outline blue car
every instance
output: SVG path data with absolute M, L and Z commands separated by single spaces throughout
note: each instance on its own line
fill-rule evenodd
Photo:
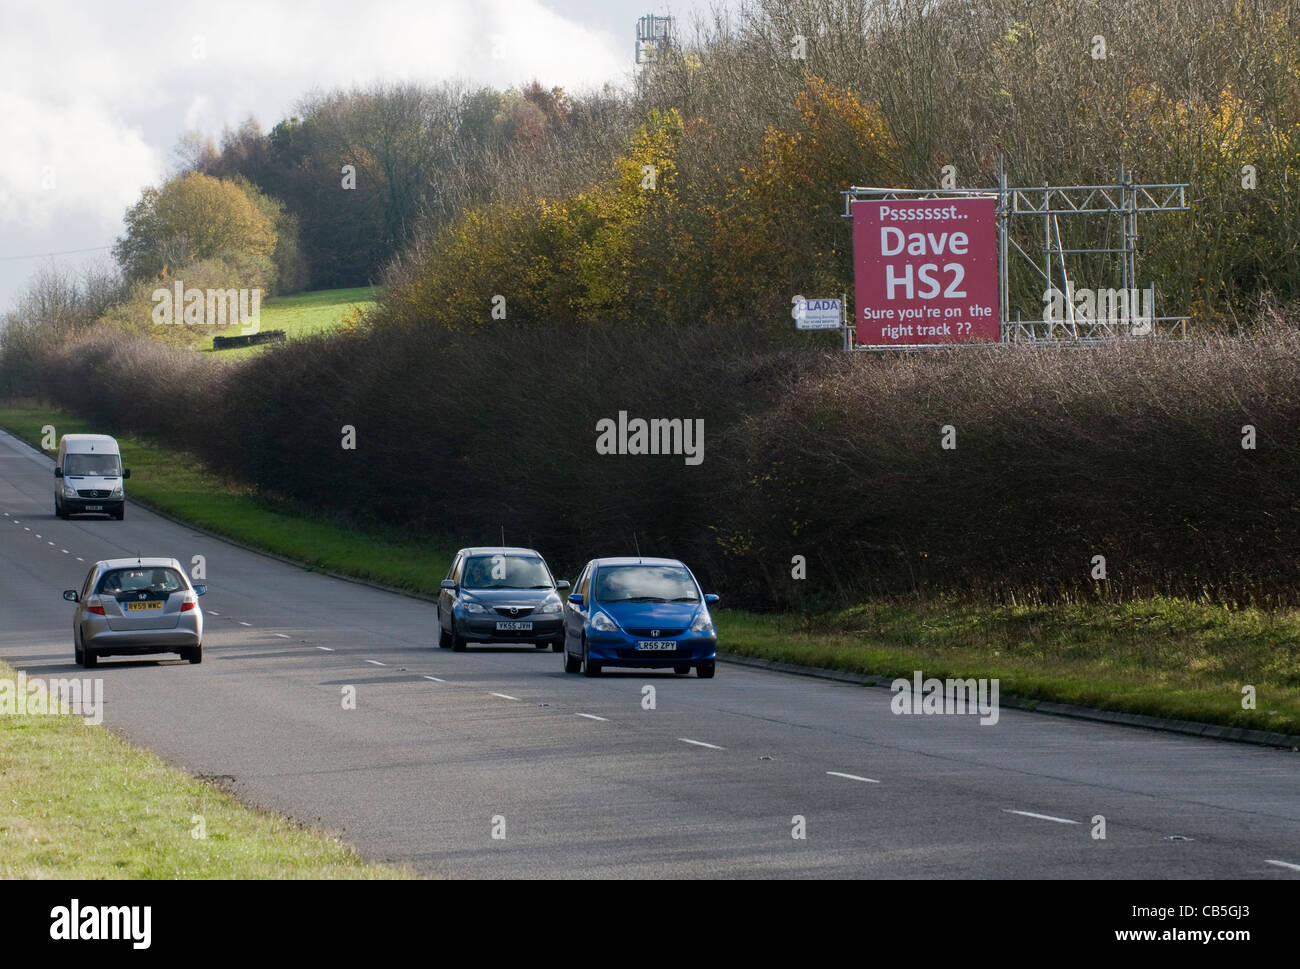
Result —
M 712 678 L 715 674 L 717 636 L 707 607 L 719 597 L 703 594 L 694 576 L 682 562 L 673 559 L 627 557 L 590 560 L 575 583 L 564 610 L 564 639 L 563 656 L 565 672 L 597 677 L 605 666 L 644 668 L 670 668 L 684 676 L 694 667 L 701 678 Z

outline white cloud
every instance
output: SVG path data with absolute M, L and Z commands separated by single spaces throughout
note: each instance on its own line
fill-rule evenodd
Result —
M 0 231 L 5 236 L 0 256 L 46 251 L 61 249 L 105 245 L 120 233 L 122 215 L 144 186 L 164 178 L 172 150 L 186 131 L 197 128 L 214 137 L 252 115 L 266 128 L 288 115 L 306 92 L 376 82 L 457 80 L 504 87 L 534 79 L 576 91 L 627 81 L 632 70 L 630 36 L 640 4 L 629 0 L 603 0 L 629 9 L 609 13 L 602 22 L 616 27 L 627 20 L 627 36 L 556 13 L 554 0 L 323 0 L 234 0 L 183 5 L 161 0 L 77 1 L 0 0 Z M 10 302 L 22 261 L 0 265 L 0 308 Z M 569 2 L 592 18 L 593 2 Z M 505 56 L 493 58 L 493 39 L 498 37 Z M 54 187 L 41 177 L 52 166 Z M 194 57 L 200 37 L 203 57 Z
M 86 99 L 42 103 L 28 96 L 0 93 L 0 130 L 6 131 L 0 163 L 0 226 L 46 226 L 57 216 L 82 211 L 107 229 L 115 227 L 144 186 L 156 180 L 162 163 L 158 152 L 147 143 L 141 130 L 122 121 L 98 102 Z

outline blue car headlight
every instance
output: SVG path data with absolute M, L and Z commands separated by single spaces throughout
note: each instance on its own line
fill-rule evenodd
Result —
M 691 632 L 697 634 L 713 634 L 715 630 L 712 622 L 707 610 L 702 608 L 697 614 L 690 628 Z
M 598 631 L 603 632 L 612 632 L 617 631 L 619 627 L 615 621 L 604 612 L 598 610 L 593 613 L 590 621 L 593 628 Z

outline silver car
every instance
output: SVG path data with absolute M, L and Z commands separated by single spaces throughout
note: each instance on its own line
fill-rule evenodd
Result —
M 93 564 L 80 590 L 66 590 L 62 597 L 78 604 L 74 616 L 74 653 L 77 664 L 93 668 L 103 656 L 176 652 L 193 665 L 202 662 L 203 615 L 197 599 L 208 591 L 204 585 L 193 586 L 179 562 L 175 558 L 148 557 L 106 560 Z

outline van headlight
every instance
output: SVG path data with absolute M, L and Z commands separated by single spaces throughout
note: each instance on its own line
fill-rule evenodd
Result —
M 697 614 L 691 626 L 691 632 L 698 634 L 710 634 L 714 633 L 714 627 L 707 610 L 701 609 Z
M 78 496 L 75 488 L 72 485 L 65 483 L 63 487 L 63 496 L 67 498 L 74 498 Z
M 119 484 L 113 488 L 110 494 L 110 498 L 119 498 L 123 497 L 123 493 L 122 486 Z

